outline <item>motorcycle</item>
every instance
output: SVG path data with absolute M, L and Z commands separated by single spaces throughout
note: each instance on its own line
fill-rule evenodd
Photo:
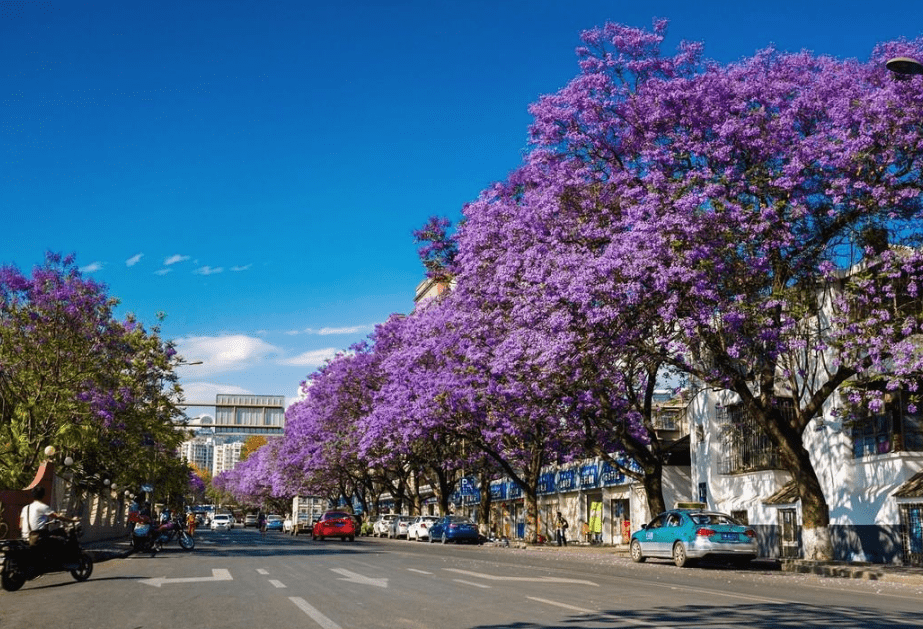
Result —
M 4 590 L 12 592 L 21 588 L 25 582 L 47 573 L 69 571 L 76 581 L 86 581 L 92 573 L 93 563 L 91 556 L 81 548 L 77 538 L 83 533 L 79 523 L 69 523 L 61 529 L 49 532 L 48 537 L 43 544 L 37 547 L 30 546 L 26 540 L 14 539 L 0 541 L 0 585 Z
M 163 546 L 176 538 L 183 549 L 188 551 L 194 549 L 195 545 L 195 540 L 187 531 L 184 523 L 178 516 L 174 516 L 155 530 L 155 537 L 154 544 L 157 550 L 162 550 Z

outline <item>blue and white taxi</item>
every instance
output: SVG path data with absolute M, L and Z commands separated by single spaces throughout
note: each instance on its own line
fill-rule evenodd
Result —
M 676 508 L 660 514 L 631 536 L 630 554 L 633 561 L 642 562 L 649 557 L 672 559 L 676 566 L 681 567 L 690 565 L 700 558 L 717 558 L 729 560 L 738 565 L 744 565 L 758 556 L 758 546 L 755 532 L 751 527 L 740 524 L 729 515 L 720 512 L 710 511 L 702 505 L 689 508 Z

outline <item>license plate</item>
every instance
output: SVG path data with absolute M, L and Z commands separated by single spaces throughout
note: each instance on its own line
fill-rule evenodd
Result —
M 721 536 L 721 540 L 724 541 L 738 541 L 738 534 L 736 533 L 722 533 Z

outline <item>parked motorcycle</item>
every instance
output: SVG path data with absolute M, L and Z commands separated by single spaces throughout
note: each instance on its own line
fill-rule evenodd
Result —
M 163 546 L 174 539 L 178 539 L 180 546 L 185 550 L 193 550 L 195 546 L 195 540 L 188 532 L 183 521 L 178 516 L 174 516 L 155 530 L 155 537 L 154 544 L 157 551 L 162 550 Z
M 81 548 L 77 538 L 83 533 L 79 523 L 71 523 L 58 530 L 52 531 L 42 545 L 33 548 L 26 540 L 14 539 L 0 541 L 0 585 L 4 590 L 12 592 L 21 588 L 25 582 L 51 572 L 69 571 L 76 581 L 86 581 L 92 573 L 93 563 L 91 556 Z

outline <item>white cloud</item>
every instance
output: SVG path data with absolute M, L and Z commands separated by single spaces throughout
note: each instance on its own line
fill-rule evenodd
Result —
M 84 273 L 92 273 L 101 270 L 104 266 L 102 262 L 95 261 L 85 266 L 80 268 L 80 271 Z
M 162 276 L 167 274 L 172 271 L 170 270 L 172 269 L 161 269 L 159 270 L 154 272 L 154 274 Z
M 359 325 L 360 326 L 341 327 L 337 328 L 329 327 L 325 327 L 317 331 L 317 335 L 330 335 L 353 334 L 361 332 L 369 329 L 369 326 Z
M 335 348 L 325 348 L 327 349 L 314 350 L 308 351 L 291 358 L 280 361 L 284 365 L 303 367 L 318 367 L 323 365 L 329 359 L 333 359 L 339 350 Z
M 144 254 L 142 253 L 138 253 L 125 261 L 126 266 L 131 267 L 135 265 L 140 261 Z
M 234 272 L 238 272 L 248 270 L 252 267 L 252 264 L 246 264 L 248 265 L 238 266 L 234 266 L 230 267 L 230 270 Z
M 189 367 L 197 375 L 206 375 L 247 369 L 281 352 L 278 348 L 258 338 L 238 334 L 236 335 L 187 337 L 179 340 L 177 346 L 180 354 L 189 362 L 202 361 L 202 365 Z
M 190 256 L 176 254 L 169 257 L 164 260 L 164 265 L 169 266 L 181 262 L 189 260 Z
M 185 400 L 187 404 L 204 403 L 208 406 L 213 405 L 216 399 L 216 394 L 252 394 L 252 392 L 244 388 L 234 385 L 209 382 L 184 382 L 182 385 Z
M 218 267 L 203 266 L 192 271 L 197 274 L 204 275 L 209 275 L 221 273 L 224 271 L 223 267 Z

